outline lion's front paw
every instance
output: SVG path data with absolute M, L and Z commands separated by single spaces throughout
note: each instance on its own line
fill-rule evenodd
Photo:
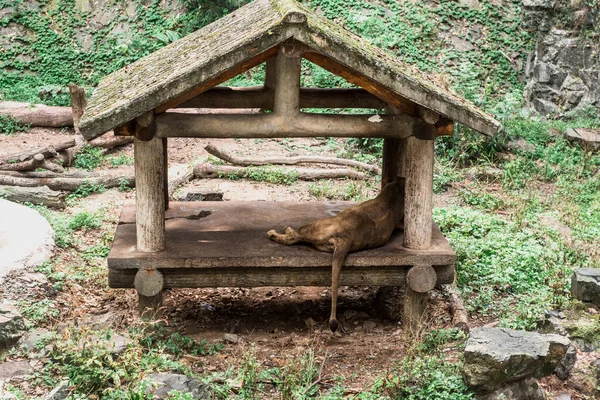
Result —
M 277 235 L 277 232 L 274 230 L 269 230 L 267 233 L 267 234 L 271 240 L 272 239 Z

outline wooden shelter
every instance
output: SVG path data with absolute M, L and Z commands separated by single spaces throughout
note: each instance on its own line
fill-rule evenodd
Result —
M 455 254 L 432 220 L 432 193 L 434 141 L 438 135 L 451 135 L 455 120 L 489 136 L 497 132 L 500 124 L 465 100 L 444 89 L 412 67 L 400 63 L 384 51 L 292 0 L 256 0 L 210 25 L 104 78 L 96 89 L 79 124 L 80 132 L 89 140 L 113 128 L 117 135 L 135 135 L 136 206 L 125 206 L 108 260 L 110 287 L 117 288 L 136 287 L 140 296 L 140 308 L 159 305 L 162 288 L 317 285 L 331 285 L 331 255 L 306 246 L 283 246 L 268 240 L 267 230 L 300 225 L 322 216 L 331 215 L 349 205 L 342 202 L 169 202 L 167 194 L 167 139 L 173 137 L 224 138 L 336 137 L 385 137 L 382 180 L 384 184 L 398 175 L 406 178 L 405 231 L 396 233 L 386 246 L 348 255 L 341 280 L 342 285 L 406 286 L 405 310 L 411 322 L 418 321 L 424 307 L 427 292 L 436 285 L 454 281 Z M 350 89 L 300 88 L 300 65 L 302 57 L 360 87 Z M 217 85 L 262 63 L 266 63 L 266 80 L 261 87 L 222 87 Z M 341 115 L 305 113 L 302 108 L 350 108 L 387 109 L 387 114 Z M 238 109 L 235 114 L 193 114 L 177 111 L 183 108 L 215 108 Z M 272 111 L 260 114 L 243 113 L 249 107 Z

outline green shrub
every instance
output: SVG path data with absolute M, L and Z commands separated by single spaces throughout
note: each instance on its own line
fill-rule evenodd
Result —
M 0 133 L 7 135 L 11 135 L 15 133 L 21 132 L 25 132 L 29 131 L 30 127 L 29 125 L 21 123 L 17 120 L 11 117 L 3 115 L 0 115 Z
M 85 170 L 90 171 L 98 167 L 103 163 L 104 159 L 103 148 L 97 147 L 85 146 L 76 156 L 75 163 L 75 167 L 81 169 Z

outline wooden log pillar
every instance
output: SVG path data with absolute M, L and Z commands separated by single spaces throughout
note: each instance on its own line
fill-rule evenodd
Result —
M 299 105 L 300 91 L 300 74 L 301 58 L 300 56 L 284 46 L 279 49 L 276 59 L 275 71 L 274 114 L 283 116 L 291 119 L 298 115 L 300 111 Z
M 422 139 L 412 136 L 407 138 L 405 147 L 406 157 L 405 165 L 406 181 L 405 197 L 404 246 L 411 249 L 427 249 L 431 246 L 432 226 L 433 222 L 432 217 L 433 174 L 434 156 L 434 141 Z M 428 291 L 434 288 L 437 277 L 431 265 L 415 265 L 408 272 L 405 292 L 404 313 L 407 330 L 412 334 L 416 334 L 420 329 L 425 317 L 428 299 Z M 425 279 L 426 284 L 419 285 L 414 282 Z M 433 270 L 433 277 L 430 276 Z
M 166 153 L 165 142 L 163 138 L 154 137 L 155 125 L 154 113 L 150 112 L 136 119 L 136 137 L 134 141 L 134 150 L 136 185 L 136 223 L 137 249 L 144 252 L 158 252 L 165 249 L 165 245 L 166 171 Z M 144 289 L 149 286 L 156 287 L 151 281 L 158 276 L 163 277 L 157 270 L 139 270 L 135 286 L 138 291 L 140 315 L 148 317 L 156 314 L 161 302 L 162 294 L 161 289 L 156 294 Z M 145 310 L 151 308 L 151 313 Z
M 432 216 L 433 175 L 434 155 L 434 140 L 422 140 L 413 136 L 406 138 L 406 160 L 405 221 L 404 246 L 413 249 L 427 249 L 431 246 L 432 225 L 433 221 Z
M 381 189 L 391 182 L 397 177 L 406 177 L 405 169 L 406 149 L 406 140 L 399 138 L 384 138 L 382 157 L 382 170 Z M 388 104 L 386 110 L 388 114 L 402 114 L 401 110 Z

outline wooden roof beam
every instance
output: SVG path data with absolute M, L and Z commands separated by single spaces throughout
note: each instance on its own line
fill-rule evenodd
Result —
M 215 87 L 177 106 L 176 108 L 258 108 L 273 110 L 274 101 L 274 91 L 262 86 L 252 87 Z M 362 88 L 338 88 L 334 89 L 324 88 L 300 88 L 300 108 L 358 108 L 383 109 L 387 106 L 385 102 Z
M 438 128 L 425 122 L 421 119 L 404 114 L 386 115 L 344 115 L 299 113 L 292 118 L 274 113 L 258 115 L 238 114 L 221 115 L 213 114 L 195 114 L 169 112 L 157 115 L 156 124 L 156 137 L 241 138 L 315 137 L 378 137 L 383 138 L 390 137 L 403 138 L 411 136 L 432 139 L 439 135 Z

